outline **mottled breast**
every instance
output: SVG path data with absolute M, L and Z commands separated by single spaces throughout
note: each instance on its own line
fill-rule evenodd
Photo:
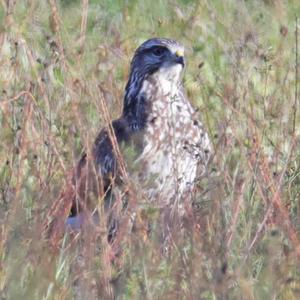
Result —
M 147 105 L 147 117 L 143 143 L 143 150 L 137 161 L 140 167 L 139 176 L 139 180 L 144 186 L 151 201 L 155 201 L 160 205 L 164 206 L 190 197 L 193 189 L 196 176 L 204 172 L 211 153 L 211 145 L 208 136 L 199 120 L 199 117 L 184 94 L 182 88 L 177 86 L 173 85 L 168 81 L 157 80 L 154 75 L 144 81 L 141 93 L 146 99 Z

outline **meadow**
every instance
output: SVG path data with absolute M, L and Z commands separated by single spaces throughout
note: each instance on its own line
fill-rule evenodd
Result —
M 0 259 L 0 299 L 73 299 L 77 295 L 84 299 L 300 299 L 300 109 L 299 105 L 300 75 L 300 4 L 298 0 L 176 0 L 158 1 L 48 0 L 0 0 Z M 193 205 L 195 218 L 194 225 L 189 234 L 174 242 L 175 248 L 169 256 L 162 255 L 155 235 L 145 236 L 143 230 L 125 234 L 122 256 L 115 262 L 110 259 L 110 245 L 106 243 L 103 231 L 79 232 L 75 237 L 65 233 L 58 251 L 52 251 L 45 236 L 43 224 L 48 217 L 51 206 L 65 184 L 68 172 L 76 164 L 82 153 L 91 147 L 98 132 L 105 124 L 99 90 L 112 120 L 122 113 L 123 94 L 134 49 L 150 37 L 169 37 L 179 41 L 186 47 L 187 67 L 183 82 L 190 101 L 197 108 L 212 140 L 214 152 L 207 174 L 199 179 Z M 145 219 L 155 224 L 157 212 L 149 208 L 143 211 L 140 220 L 141 228 Z

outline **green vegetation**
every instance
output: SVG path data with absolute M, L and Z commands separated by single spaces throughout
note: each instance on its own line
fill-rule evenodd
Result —
M 82 292 L 82 299 L 107 299 L 114 293 L 116 299 L 300 299 L 300 110 L 296 95 L 296 53 L 300 57 L 300 20 L 298 20 L 298 54 L 296 50 L 296 16 L 300 17 L 300 5 L 298 0 L 266 0 L 240 1 L 236 0 L 166 1 L 38 0 L 2 1 L 0 11 L 0 208 L 0 299 L 71 299 Z M 110 259 L 109 245 L 104 244 L 103 233 L 86 234 L 75 238 L 65 235 L 60 251 L 52 253 L 44 236 L 43 226 L 53 202 L 66 182 L 66 175 L 78 160 L 83 150 L 91 146 L 103 122 L 99 93 L 100 88 L 113 119 L 122 111 L 122 97 L 128 74 L 130 60 L 136 47 L 146 39 L 154 36 L 175 38 L 187 47 L 188 66 L 184 81 L 190 100 L 199 110 L 214 144 L 215 155 L 207 176 L 199 181 L 194 207 L 195 221 L 189 234 L 173 242 L 177 245 L 168 258 L 163 256 L 155 234 L 145 238 L 143 230 L 127 234 L 123 244 L 122 253 L 113 264 Z M 141 226 L 148 220 L 157 227 L 157 212 L 151 207 L 144 209 L 139 219 Z M 298 82 L 300 75 L 300 68 L 298 64 Z

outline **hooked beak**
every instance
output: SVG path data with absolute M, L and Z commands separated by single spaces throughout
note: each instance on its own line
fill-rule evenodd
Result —
M 184 52 L 181 50 L 177 50 L 175 53 L 175 62 L 182 65 L 184 67 L 185 64 L 184 59 Z

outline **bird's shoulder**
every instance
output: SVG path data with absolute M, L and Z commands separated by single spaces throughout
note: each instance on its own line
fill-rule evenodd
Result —
M 126 142 L 130 140 L 130 129 L 127 121 L 123 118 L 112 120 L 111 124 L 105 127 L 100 131 L 95 140 L 94 146 L 93 153 L 96 159 L 100 159 L 101 160 L 105 159 L 105 156 L 111 156 L 113 152 L 113 141 L 115 137 L 117 143 L 119 144 L 123 142 Z

